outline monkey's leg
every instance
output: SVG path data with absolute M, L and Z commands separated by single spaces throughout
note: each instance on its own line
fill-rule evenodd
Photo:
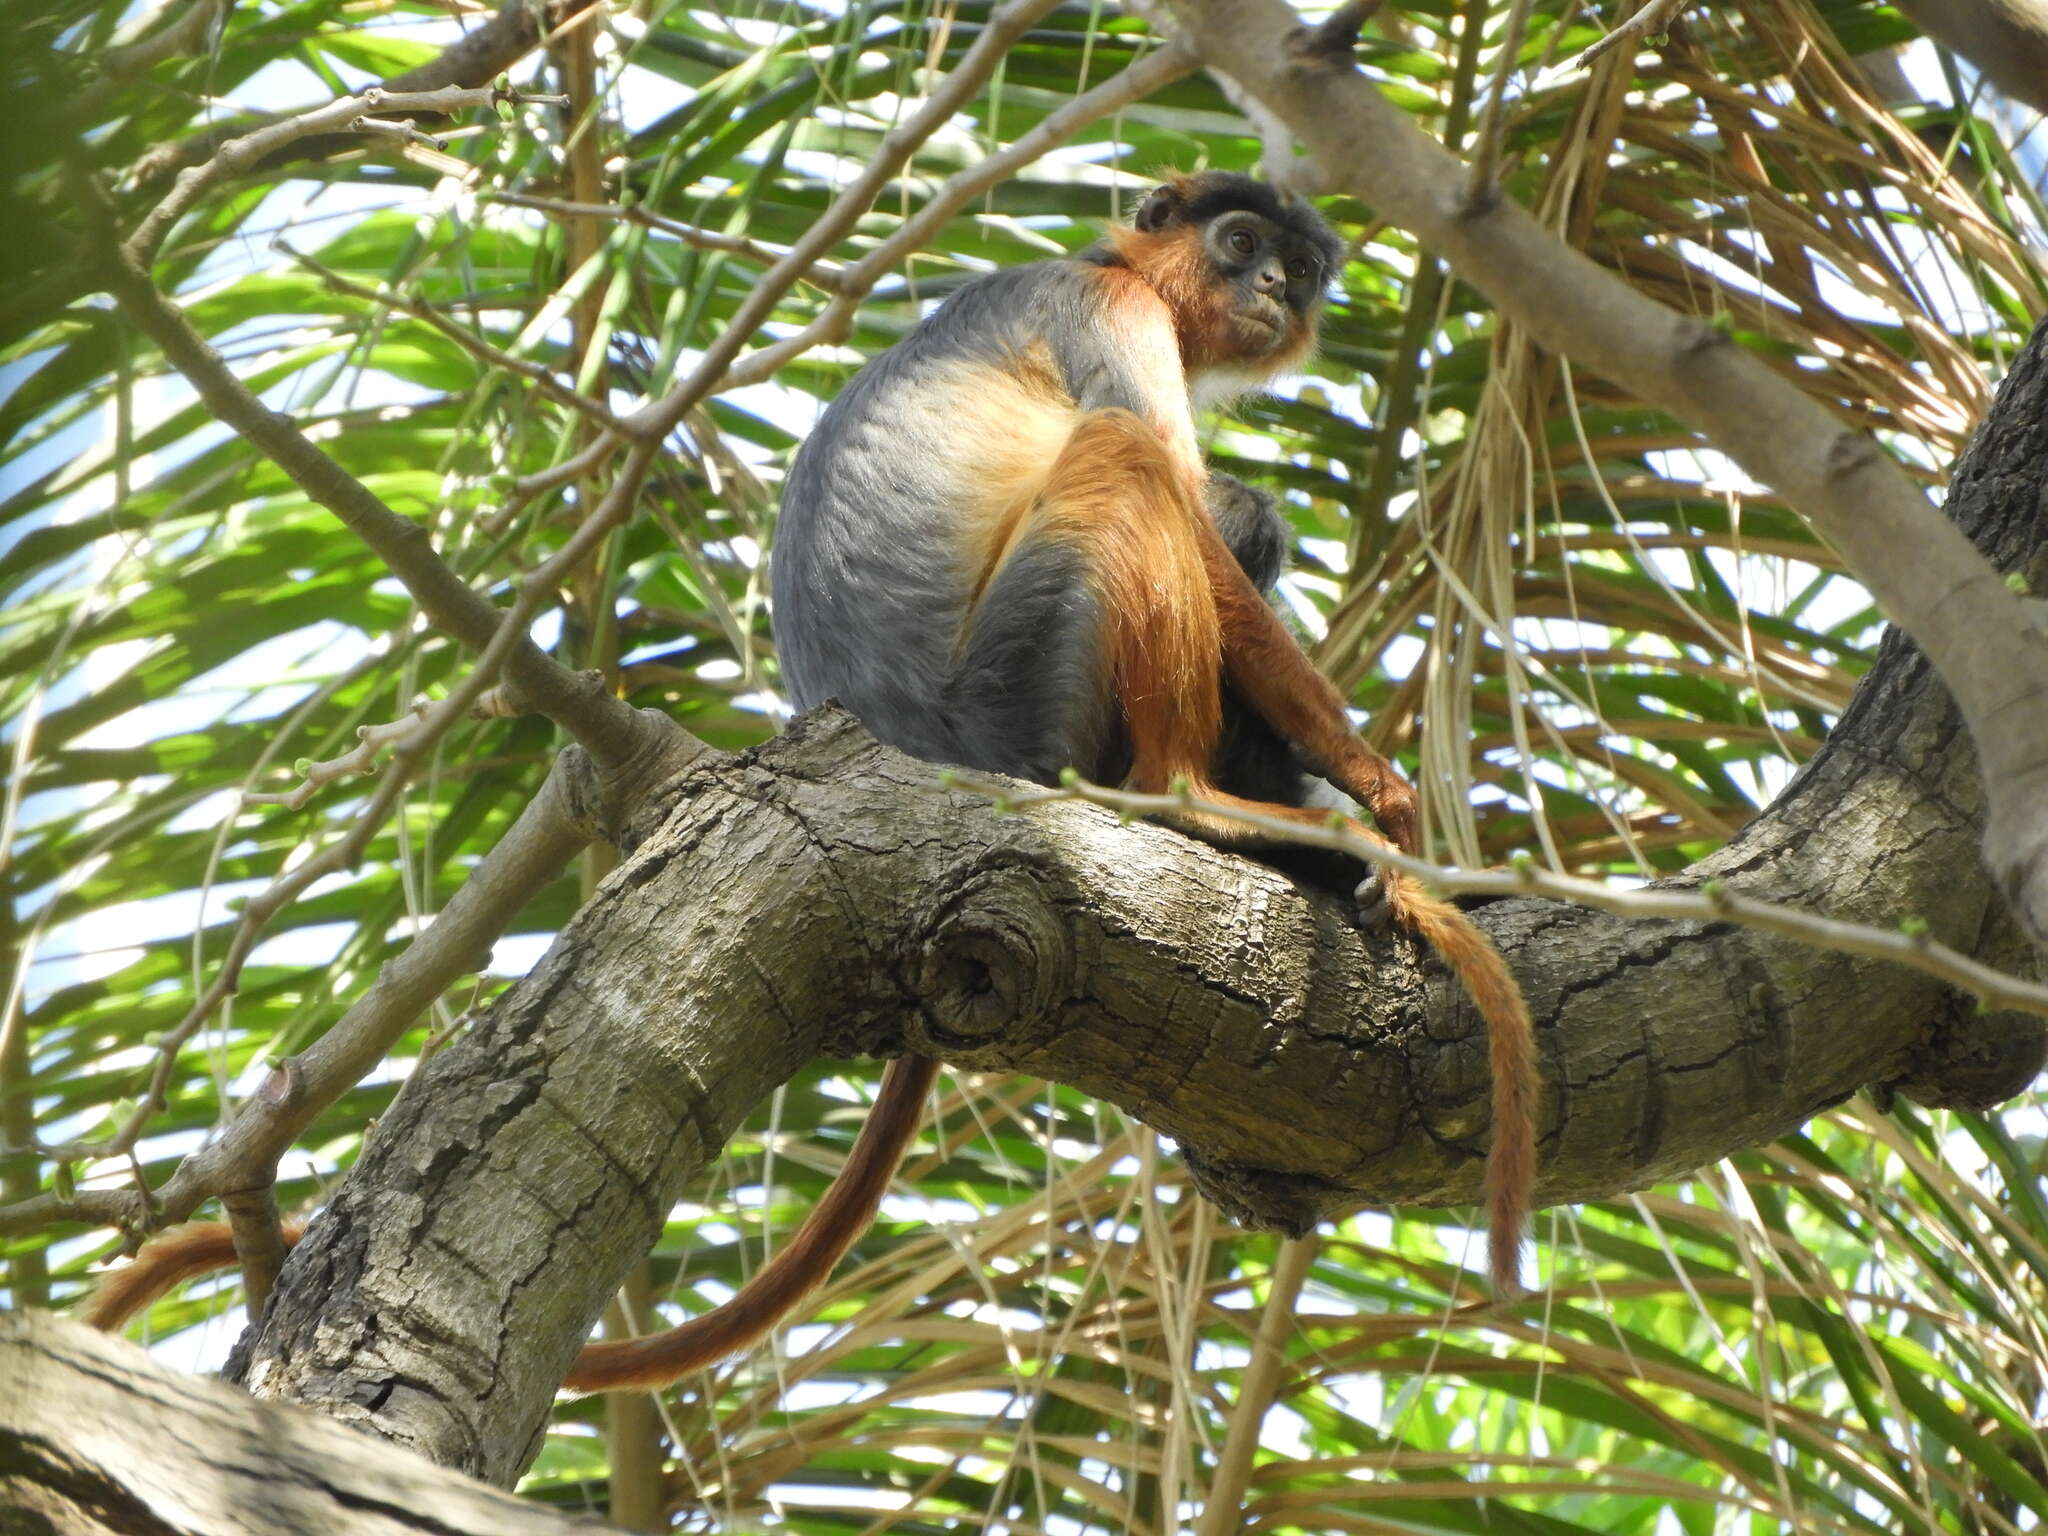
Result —
M 1339 698 L 1280 624 L 1209 514 L 1195 506 L 1151 429 L 1117 411 L 1085 417 L 1040 497 L 1044 530 L 1090 552 L 1091 586 L 1103 607 L 1104 652 L 1133 739 L 1132 783 L 1155 792 L 1183 774 L 1197 795 L 1239 809 L 1303 823 L 1321 823 L 1328 812 L 1248 800 L 1206 782 L 1220 730 L 1220 669 L 1272 727 L 1344 789 L 1372 808 L 1391 838 L 1412 848 L 1415 835 L 1412 791 L 1353 733 Z M 1437 951 L 1454 970 L 1488 1022 L 1495 1097 L 1488 1198 L 1492 1273 L 1503 1295 L 1516 1287 L 1520 1240 L 1532 1201 L 1537 1093 L 1533 1028 L 1519 989 L 1498 954 L 1462 912 L 1397 874 L 1380 881 L 1389 915 Z M 1245 842 L 1243 828 L 1197 816 L 1176 818 L 1225 844 Z M 1199 575 L 1211 602 L 1190 601 L 1184 585 Z
M 1204 785 L 1220 727 L 1221 644 L 1215 609 L 1201 555 L 1200 533 L 1216 536 L 1203 510 L 1191 502 L 1152 429 L 1130 412 L 1111 409 L 1083 415 L 1033 495 L 999 533 L 962 648 L 962 663 L 947 695 L 974 712 L 980 765 L 1052 783 L 1064 766 L 1159 792 L 1179 776 Z
M 1291 746 L 1235 687 L 1226 683 L 1223 694 L 1222 733 L 1210 769 L 1214 782 L 1222 791 L 1256 801 L 1348 811 L 1357 809 L 1352 801 L 1303 770 Z M 1247 577 L 1268 600 L 1286 566 L 1290 533 L 1271 494 L 1213 470 L 1203 490 L 1209 517 Z M 1259 850 L 1259 857 L 1324 888 L 1349 890 L 1358 882 L 1355 859 L 1303 849 Z

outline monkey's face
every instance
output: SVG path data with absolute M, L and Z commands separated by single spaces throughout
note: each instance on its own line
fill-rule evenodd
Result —
M 1299 340 L 1313 324 L 1328 282 L 1324 251 L 1306 238 L 1250 210 L 1236 210 L 1212 219 L 1203 229 L 1205 255 L 1228 295 L 1227 320 L 1233 350 L 1249 360 L 1263 359 Z

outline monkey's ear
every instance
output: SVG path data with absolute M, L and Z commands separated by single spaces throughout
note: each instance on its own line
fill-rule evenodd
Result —
M 1181 189 L 1174 184 L 1165 184 L 1153 190 L 1139 207 L 1134 218 L 1134 226 L 1143 233 L 1156 233 L 1172 221 L 1183 204 Z

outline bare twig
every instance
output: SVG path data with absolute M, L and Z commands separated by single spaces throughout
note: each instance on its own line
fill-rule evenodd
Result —
M 391 722 L 357 726 L 358 745 L 339 757 L 326 760 L 302 759 L 294 766 L 302 781 L 298 787 L 288 792 L 244 792 L 240 799 L 244 805 L 281 805 L 295 811 L 303 808 L 323 786 L 346 777 L 375 774 L 378 757 L 385 748 L 394 747 L 419 730 L 430 708 L 422 701 L 408 714 Z
M 1530 9 L 1530 0 L 1513 0 L 1474 148 L 1465 197 L 1470 208 L 1483 208 L 1492 202 L 1498 191 L 1499 159 L 1508 91 L 1519 59 Z
M 769 266 L 786 258 L 788 251 L 775 249 L 748 238 L 703 229 L 654 212 L 635 203 L 592 204 L 538 196 L 505 189 L 490 189 L 483 193 L 483 200 L 545 212 L 560 217 L 590 217 L 619 219 L 671 235 L 692 248 L 735 255 L 756 265 Z M 837 292 L 841 285 L 841 266 L 821 260 L 816 262 L 798 279 L 828 292 Z
M 501 102 L 556 103 L 559 97 L 502 91 L 495 86 L 446 88 L 417 92 L 391 92 L 375 87 L 257 129 L 223 143 L 208 161 L 179 173 L 168 193 L 145 215 L 122 249 L 124 256 L 146 270 L 171 227 L 211 191 L 232 178 L 247 173 L 296 140 L 320 134 L 353 131 L 366 121 L 387 130 L 391 125 L 368 116 L 374 113 L 419 112 L 446 115 L 492 107 Z
M 1923 922 L 1910 914 L 1892 931 L 1744 896 L 1712 881 L 1695 891 L 1666 888 L 1626 889 L 1545 869 L 1527 860 L 1505 870 L 1475 870 L 1439 865 L 1405 854 L 1361 831 L 1351 819 L 1334 813 L 1331 825 L 1319 828 L 1212 802 L 1190 794 L 1147 794 L 1111 789 L 1074 778 L 1057 788 L 1028 788 L 951 771 L 941 774 L 939 784 L 981 794 L 1009 809 L 1075 799 L 1134 815 L 1170 815 L 1191 812 L 1253 828 L 1276 841 L 1343 852 L 1377 866 L 1395 869 L 1446 895 L 1539 895 L 1631 918 L 1737 924 L 1780 934 L 1822 949 L 1890 961 L 1930 974 L 1980 999 L 1987 1009 L 2007 1009 L 2048 1017 L 2048 986 L 2007 975 L 1927 936 Z
M 437 150 L 446 150 L 446 140 L 427 134 L 405 119 L 382 119 L 365 115 L 356 117 L 346 125 L 350 131 L 367 135 L 391 137 L 406 145 L 418 145 Z
M 616 433 L 626 430 L 618 417 L 600 401 L 563 382 L 547 366 L 517 357 L 486 341 L 428 303 L 387 288 L 374 289 L 350 280 L 280 239 L 274 242 L 277 248 L 317 276 L 332 290 L 367 302 L 392 307 L 434 328 L 485 364 L 526 380 L 553 400 L 580 413 L 607 430 Z
M 1667 30 L 1673 20 L 1685 7 L 1687 0 L 1647 0 L 1636 13 L 1618 24 L 1597 42 L 1585 50 L 1576 61 L 1580 66 L 1588 65 L 1612 49 L 1633 38 L 1657 35 Z

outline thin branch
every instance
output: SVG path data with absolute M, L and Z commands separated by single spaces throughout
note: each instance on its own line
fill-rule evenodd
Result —
M 1362 33 L 1364 23 L 1379 11 L 1382 0 L 1346 0 L 1323 21 L 1312 29 L 1299 45 L 1302 52 L 1310 56 L 1350 63 Z
M 221 1192 L 221 1204 L 230 1222 L 237 1263 L 241 1270 L 246 1314 L 253 1319 L 261 1316 L 287 1252 L 273 1182 L 266 1181 L 255 1187 Z
M 396 806 L 413 770 L 450 727 L 475 709 L 508 659 L 521 644 L 540 607 L 627 515 L 654 454 L 644 445 L 637 450 L 605 498 L 560 550 L 523 582 L 491 640 L 461 684 L 405 733 L 394 749 L 391 769 L 345 835 L 279 878 L 249 902 L 212 983 L 161 1043 L 148 1090 L 112 1138 L 34 1148 L 50 1161 L 84 1161 L 119 1155 L 132 1148 L 150 1119 L 164 1107 L 178 1052 L 221 1002 L 238 988 L 240 971 L 268 923 L 321 877 L 354 867 Z M 676 738 L 689 740 L 679 726 L 666 722 Z M 270 1170 L 256 1170 L 266 1182 Z
M 1244 810 L 1186 793 L 1146 794 L 1107 788 L 1075 778 L 1057 788 L 1032 788 L 950 771 L 940 774 L 939 785 L 981 794 L 1007 809 L 1068 800 L 1086 801 L 1131 815 L 1173 815 L 1192 812 L 1252 828 L 1276 841 L 1346 853 L 1375 866 L 1395 869 L 1446 895 L 1542 896 L 1634 919 L 1728 923 L 1769 931 L 1826 950 L 1895 962 L 1931 975 L 1977 997 L 1988 1010 L 2013 1010 L 2048 1018 L 2048 986 L 2005 974 L 1931 938 L 1918 915 L 1906 915 L 1898 929 L 1887 930 L 1744 896 L 1712 881 L 1695 891 L 1666 888 L 1625 889 L 1548 870 L 1526 859 L 1507 870 L 1471 870 L 1436 864 L 1404 854 L 1364 832 L 1352 819 L 1334 812 L 1331 826 L 1320 828 Z
M 120 1226 L 137 1234 L 185 1219 L 208 1197 L 265 1184 L 278 1159 L 320 1113 L 385 1058 L 394 1043 L 459 976 L 485 967 L 494 942 L 541 889 L 553 880 L 594 833 L 569 782 L 580 770 L 576 753 L 560 756 L 547 781 L 426 930 L 381 969 L 375 982 L 301 1057 L 285 1060 L 214 1141 L 187 1157 L 157 1195 L 126 1189 L 82 1190 L 69 1197 L 48 1193 L 0 1210 L 0 1237 L 63 1222 Z
M 226 9 L 227 0 L 198 0 L 186 5 L 165 4 L 149 20 L 156 21 L 169 14 L 174 18 L 160 30 L 129 43 L 110 46 L 99 51 L 95 60 L 109 83 L 118 82 L 149 69 L 198 42 L 216 24 Z
M 427 134 L 405 119 L 382 119 L 365 115 L 354 118 L 346 125 L 349 131 L 371 136 L 392 137 L 405 146 L 416 145 L 443 152 L 447 147 L 445 139 Z
M 544 7 L 527 0 L 505 0 L 488 22 L 466 33 L 426 63 L 376 82 L 387 93 L 432 91 L 449 86 L 476 87 L 486 85 L 502 75 L 540 43 L 542 25 L 557 26 L 592 5 L 594 0 L 548 0 Z M 134 161 L 122 179 L 127 187 L 148 187 L 181 168 L 208 160 L 220 145 L 278 120 L 278 113 L 248 114 L 204 129 L 188 138 L 157 145 Z M 350 143 L 350 134 L 337 133 L 295 143 L 295 154 L 312 158 Z
M 800 333 L 746 356 L 714 384 L 717 391 L 765 381 L 790 360 L 817 345 L 843 337 L 862 297 L 904 257 L 927 246 L 948 221 L 993 185 L 1072 138 L 1080 130 L 1193 71 L 1197 62 L 1191 46 L 1176 40 L 1056 110 L 1012 144 L 948 179 L 921 209 L 859 261 L 843 270 L 841 293 L 825 311 Z
M 1499 161 L 1508 90 L 1519 59 L 1530 10 L 1530 0 L 1512 0 L 1501 48 L 1473 151 L 1466 191 L 1467 206 L 1480 209 L 1491 203 L 1498 191 Z
M 1597 42 L 1581 53 L 1575 63 L 1581 66 L 1589 65 L 1601 56 L 1632 38 L 1662 34 L 1685 7 L 1687 0 L 1647 0 L 1635 14 L 1618 24 Z
M 386 563 L 437 629 L 480 652 L 504 642 L 503 611 L 474 590 L 441 560 L 425 528 L 395 512 L 306 437 L 289 417 L 265 407 L 150 279 L 142 263 L 130 251 L 113 252 L 105 266 L 105 282 L 137 325 L 149 335 L 217 417 L 272 459 L 313 501 L 331 511 Z M 633 711 L 602 688 L 560 666 L 520 633 L 511 642 L 506 673 L 529 707 L 557 722 L 605 764 L 624 759 L 644 745 L 643 730 Z
M 637 204 L 584 203 L 527 194 L 506 189 L 488 189 L 481 194 L 483 200 L 544 212 L 560 217 L 591 217 L 619 219 L 671 235 L 694 249 L 732 254 L 757 265 L 769 266 L 787 258 L 788 250 L 777 250 L 748 238 L 703 229 L 662 215 Z M 839 292 L 842 269 L 837 263 L 817 261 L 798 279 L 828 292 Z
M 341 756 L 326 760 L 301 759 L 294 767 L 302 782 L 290 792 L 244 792 L 240 799 L 243 805 L 279 805 L 293 811 L 302 810 L 325 785 L 347 777 L 373 775 L 377 770 L 379 755 L 388 747 L 395 747 L 417 732 L 428 714 L 430 706 L 422 700 L 408 714 L 390 722 L 357 726 L 358 745 Z
M 326 133 L 357 131 L 367 121 L 382 129 L 391 126 L 369 116 L 378 112 L 419 112 L 450 116 L 460 112 L 492 107 L 501 102 L 560 103 L 561 97 L 502 91 L 495 87 L 449 87 L 423 92 L 390 92 L 376 86 L 257 129 L 223 143 L 208 161 L 179 173 L 166 195 L 146 214 L 123 247 L 123 255 L 146 271 L 172 226 L 218 186 L 253 169 L 299 139 Z
M 1296 1327 L 1295 1308 L 1309 1271 L 1320 1248 L 1320 1238 L 1313 1235 L 1282 1242 L 1235 1404 L 1230 1414 L 1228 1432 L 1209 1487 L 1207 1500 L 1195 1536 L 1230 1536 L 1241 1529 L 1242 1504 L 1265 1421 L 1287 1368 L 1285 1348 Z
M 246 904 L 226 953 L 207 988 L 162 1040 L 146 1092 L 112 1137 L 36 1146 L 37 1153 L 50 1161 L 87 1161 L 119 1156 L 132 1149 L 152 1118 L 167 1105 L 170 1082 L 180 1050 L 226 998 L 238 990 L 241 970 L 269 923 L 318 880 L 354 867 L 396 807 L 411 778 L 411 771 L 495 680 L 498 669 L 525 632 L 542 595 L 553 589 L 531 582 L 507 612 L 499 630 L 462 683 L 418 721 L 394 751 L 392 767 L 362 811 L 353 818 L 348 832 L 276 879 Z

